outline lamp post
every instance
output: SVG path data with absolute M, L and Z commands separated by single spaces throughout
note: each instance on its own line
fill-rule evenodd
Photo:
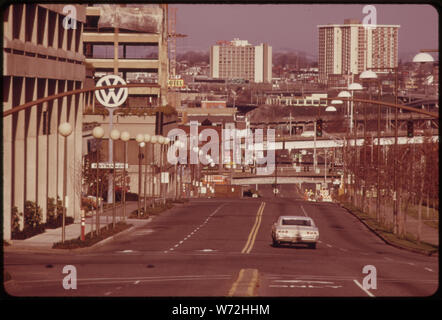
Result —
M 376 212 L 376 220 L 379 221 L 380 217 L 380 121 L 381 107 L 378 103 L 378 110 L 377 133 L 378 150 L 377 157 L 377 183 Z M 371 94 L 371 90 L 370 81 L 379 79 L 376 73 L 370 70 L 366 70 L 361 73 L 359 77 L 360 79 L 368 81 L 370 95 L 369 96 L 369 100 L 372 100 Z M 364 167 L 365 165 L 365 147 L 366 147 L 364 142 Z M 378 101 L 380 98 L 380 87 L 378 93 Z M 364 141 L 365 139 L 365 127 L 366 123 L 364 126 Z M 366 170 L 364 170 L 364 178 L 366 173 Z M 364 189 L 364 200 L 365 198 L 365 187 Z M 366 115 L 364 112 L 364 116 Z
M 352 83 L 348 86 L 347 90 L 351 91 L 351 98 L 355 97 L 354 96 L 354 91 L 359 91 L 363 89 L 362 85 L 361 85 L 358 83 Z M 354 103 L 352 99 L 351 103 L 350 114 L 350 133 L 352 133 L 354 124 L 353 125 L 354 111 Z M 356 135 L 357 133 L 357 127 L 356 129 Z
M 150 142 L 151 142 L 152 154 L 152 190 L 153 206 L 155 206 L 155 183 L 154 179 L 155 173 L 154 174 L 155 162 L 155 144 L 159 143 L 158 142 L 158 136 L 154 135 L 153 137 L 152 135 Z
M 115 228 L 116 218 L 116 192 L 115 188 L 116 184 L 115 182 L 116 178 L 115 157 L 115 148 L 112 148 L 112 153 L 113 151 L 112 158 L 113 171 L 112 180 L 112 185 L 113 205 L 113 211 L 112 224 L 113 228 Z M 120 131 L 116 129 L 113 129 L 110 133 L 110 137 L 113 142 L 114 142 L 120 139 Z
M 144 140 L 144 135 L 142 134 L 137 134 L 136 139 L 139 148 L 138 149 L 138 213 L 137 211 L 138 216 L 140 215 L 141 207 L 141 194 L 142 178 L 141 171 L 142 159 L 143 155 L 141 152 L 141 147 L 142 149 L 145 145 Z
M 123 221 L 126 221 L 126 172 L 127 152 L 127 143 L 130 139 L 130 135 L 127 131 L 123 131 L 120 137 L 121 139 L 124 143 L 124 159 L 123 178 L 123 189 L 122 193 L 123 211 Z
M 148 134 L 144 134 L 144 141 L 146 145 L 145 165 L 145 169 L 144 184 L 144 204 L 143 208 L 145 213 L 147 210 L 147 163 L 147 145 L 151 140 L 151 136 Z
M 421 52 L 414 56 L 413 60 L 411 60 L 415 63 L 420 63 L 418 64 L 422 65 L 425 63 L 430 63 L 434 62 L 434 58 L 429 54 L 424 52 Z M 425 97 L 427 94 L 426 85 L 425 88 Z
M 100 203 L 99 180 L 99 175 L 100 147 L 97 142 L 97 152 L 96 169 L 96 231 L 97 235 L 99 234 L 100 230 L 100 215 L 99 213 Z M 95 139 L 98 141 L 103 138 L 104 134 L 104 129 L 101 127 L 95 127 L 92 133 Z
M 350 92 L 346 91 L 341 91 L 340 93 L 339 91 L 338 97 L 347 98 L 351 98 L 352 96 L 352 94 Z M 348 117 L 349 115 L 349 105 L 347 100 L 346 103 L 346 112 L 345 116 Z
M 160 135 L 158 137 L 157 135 L 158 142 L 160 149 L 159 157 L 160 155 L 159 164 L 160 171 L 159 184 L 159 194 L 160 198 L 163 198 L 163 187 L 162 178 L 163 172 L 162 174 L 163 166 L 163 151 L 164 137 Z
M 171 141 L 170 138 L 166 137 L 164 137 L 164 151 L 165 161 L 167 161 L 167 153 L 170 142 Z M 166 196 L 169 192 L 170 188 L 168 191 L 169 182 L 171 181 L 171 178 L 169 177 L 168 182 L 165 186 L 166 189 L 165 194 L 165 199 L 166 197 Z M 169 176 L 169 172 L 169 171 L 167 168 L 167 172 Z
M 63 177 L 63 207 L 62 228 L 62 243 L 64 243 L 65 239 L 65 229 L 66 209 L 67 201 L 66 197 L 67 197 L 66 193 L 67 185 L 67 137 L 72 133 L 73 129 L 71 125 L 67 122 L 60 124 L 60 125 L 58 129 L 60 135 L 61 134 L 64 138 L 64 156 Z

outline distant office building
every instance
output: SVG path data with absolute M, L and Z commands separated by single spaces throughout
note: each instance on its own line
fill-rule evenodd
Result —
M 240 40 L 236 38 L 232 41 L 218 41 L 216 45 L 211 46 L 210 51 L 210 75 L 212 78 L 229 79 L 242 79 L 258 83 L 267 82 L 271 82 L 272 78 L 272 47 L 267 44 L 262 44 L 255 46 L 251 44 L 246 40 Z
M 346 19 L 343 24 L 319 25 L 319 81 L 326 84 L 331 76 L 335 81 L 337 75 L 359 74 L 368 68 L 389 68 L 396 67 L 398 62 L 398 33 L 399 25 L 378 25 L 372 28 L 365 28 L 358 20 Z

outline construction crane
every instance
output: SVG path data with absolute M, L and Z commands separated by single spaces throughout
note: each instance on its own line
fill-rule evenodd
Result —
M 178 8 L 173 8 L 169 7 L 168 9 L 169 13 L 168 22 L 168 28 L 169 48 L 170 70 L 170 74 L 173 79 L 176 75 L 176 39 L 178 38 L 182 38 L 187 37 L 187 35 L 181 34 L 176 33 L 176 20 L 177 20 L 176 16 Z

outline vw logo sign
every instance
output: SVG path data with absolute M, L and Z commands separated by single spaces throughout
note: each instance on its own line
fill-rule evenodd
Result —
M 98 101 L 104 106 L 108 108 L 115 108 L 123 104 L 126 100 L 128 96 L 128 87 L 124 88 L 115 88 L 99 90 L 95 90 L 95 95 Z M 126 83 L 122 78 L 116 75 L 108 75 L 99 79 L 96 85 L 97 87 L 104 86 L 118 85 L 121 84 L 125 85 Z

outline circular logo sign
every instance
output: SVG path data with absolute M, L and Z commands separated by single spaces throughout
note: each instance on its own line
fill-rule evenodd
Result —
M 95 90 L 95 95 L 98 101 L 104 106 L 110 108 L 115 108 L 123 104 L 126 100 L 128 96 L 128 87 L 124 88 L 115 88 L 99 90 Z M 121 84 L 126 85 L 126 82 L 120 77 L 116 75 L 108 75 L 99 79 L 96 85 L 97 87 L 104 86 L 118 85 Z

